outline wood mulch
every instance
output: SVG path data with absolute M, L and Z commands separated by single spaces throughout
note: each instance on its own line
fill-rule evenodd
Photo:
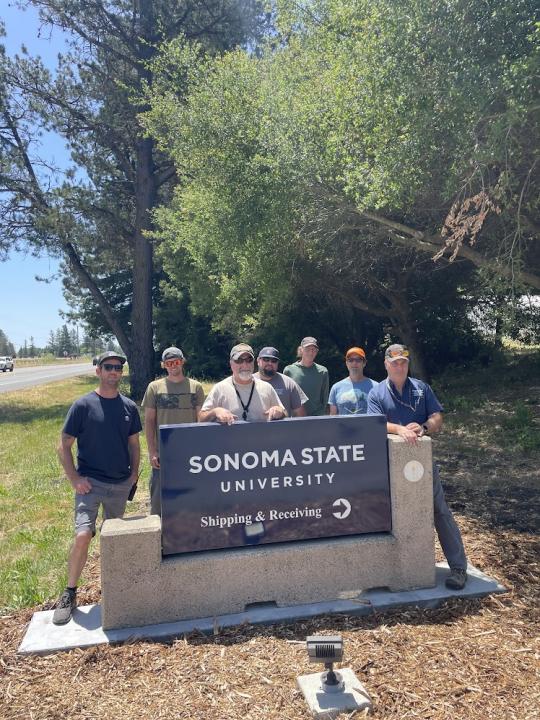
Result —
M 43 657 L 23 657 L 15 654 L 33 610 L 18 612 L 0 619 L 0 717 L 7 720 L 104 719 L 222 719 L 299 720 L 310 716 L 296 684 L 296 676 L 316 671 L 308 662 L 303 642 L 309 633 L 340 633 L 344 636 L 345 666 L 351 667 L 370 694 L 374 704 L 373 717 L 383 720 L 418 718 L 433 720 L 537 720 L 540 716 L 540 675 L 539 610 L 540 548 L 537 537 L 538 503 L 538 460 L 521 461 L 512 468 L 513 475 L 496 479 L 483 477 L 474 466 L 454 466 L 452 447 L 441 444 L 438 452 L 445 476 L 452 465 L 447 494 L 461 527 L 470 561 L 509 589 L 507 594 L 482 599 L 449 601 L 436 610 L 413 609 L 366 617 L 327 616 L 307 622 L 220 630 L 210 638 L 195 633 L 170 643 L 144 642 L 71 651 Z M 99 601 L 99 560 L 94 556 L 85 575 L 90 580 L 80 593 L 81 605 Z

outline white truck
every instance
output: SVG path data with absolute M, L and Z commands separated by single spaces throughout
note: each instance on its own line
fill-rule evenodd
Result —
M 0 356 L 0 369 L 3 373 L 8 371 L 13 372 L 14 366 L 13 360 L 11 356 Z

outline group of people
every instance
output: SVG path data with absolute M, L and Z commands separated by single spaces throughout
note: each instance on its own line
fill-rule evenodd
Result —
M 245 343 L 236 344 L 229 353 L 231 375 L 214 385 L 205 399 L 202 384 L 184 374 L 186 359 L 180 347 L 170 347 L 163 351 L 161 365 L 167 375 L 150 383 L 142 401 L 145 417 L 145 432 L 151 469 L 150 488 L 151 513 L 161 515 L 159 429 L 160 425 L 202 422 L 216 422 L 228 425 L 238 421 L 257 422 L 321 415 L 381 414 L 387 418 L 387 433 L 398 435 L 407 443 L 416 444 L 421 437 L 437 433 L 443 427 L 442 407 L 430 386 L 421 380 L 409 377 L 409 350 L 402 344 L 392 344 L 385 351 L 386 379 L 379 383 L 365 376 L 366 354 L 362 347 L 352 347 L 344 354 L 348 375 L 330 388 L 327 368 L 315 362 L 320 347 L 315 337 L 304 337 L 298 349 L 298 361 L 279 371 L 280 353 L 275 347 L 262 347 L 256 358 L 252 347 Z M 61 625 L 68 622 L 76 605 L 77 584 L 87 559 L 88 549 L 95 532 L 99 507 L 103 505 L 103 519 L 122 517 L 128 500 L 132 496 L 138 480 L 140 459 L 139 433 L 142 429 L 137 405 L 118 391 L 126 358 L 112 350 L 98 357 L 96 372 L 99 381 L 97 389 L 75 401 L 66 417 L 58 450 L 59 459 L 75 492 L 75 537 L 68 557 L 68 582 L 53 615 L 53 623 Z M 467 581 L 467 561 L 460 532 L 445 499 L 437 468 L 433 465 L 434 525 L 451 571 L 444 582 L 450 589 L 461 590 Z M 76 439 L 77 443 L 77 467 L 71 452 Z

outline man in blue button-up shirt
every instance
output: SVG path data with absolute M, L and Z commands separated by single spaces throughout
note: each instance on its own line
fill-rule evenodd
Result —
M 408 377 L 409 365 L 409 350 L 404 346 L 397 343 L 388 347 L 385 353 L 385 365 L 388 377 L 371 391 L 368 397 L 368 414 L 381 414 L 387 417 L 387 433 L 401 436 L 407 443 L 416 444 L 421 436 L 437 433 L 443 425 L 442 406 L 429 385 L 420 380 Z M 434 463 L 433 468 L 434 511 L 434 523 L 440 543 L 450 568 L 450 574 L 446 579 L 446 586 L 455 590 L 463 589 L 467 579 L 467 561 L 460 532 L 445 499 L 437 468 Z

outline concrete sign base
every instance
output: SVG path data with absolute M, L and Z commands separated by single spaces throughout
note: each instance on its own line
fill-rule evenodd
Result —
M 396 436 L 389 436 L 388 443 L 392 523 L 391 532 L 280 543 L 269 545 L 181 554 L 162 558 L 161 518 L 154 516 L 107 520 L 103 525 L 101 536 L 102 622 L 105 629 L 155 624 L 204 616 L 242 613 L 250 604 L 269 603 L 285 606 L 343 599 L 372 588 L 388 588 L 391 592 L 434 586 L 435 580 L 431 439 L 423 437 L 415 447 Z
M 53 610 L 35 612 L 18 650 L 20 654 L 48 654 L 60 651 L 112 643 L 129 642 L 136 640 L 164 640 L 180 637 L 197 631 L 212 635 L 220 629 L 250 624 L 262 624 L 289 623 L 328 614 L 344 614 L 352 616 L 361 616 L 375 613 L 379 614 L 402 607 L 417 607 L 436 608 L 450 598 L 476 598 L 507 591 L 498 582 L 470 565 L 468 569 L 469 579 L 463 591 L 450 591 L 443 585 L 449 569 L 445 562 L 436 567 L 436 585 L 432 588 L 392 593 L 384 590 L 372 590 L 347 599 L 278 608 L 274 606 L 253 607 L 242 613 L 200 618 L 167 623 L 110 630 L 103 630 L 100 605 L 94 605 L 78 607 L 69 623 L 63 626 L 57 626 L 52 623 Z

